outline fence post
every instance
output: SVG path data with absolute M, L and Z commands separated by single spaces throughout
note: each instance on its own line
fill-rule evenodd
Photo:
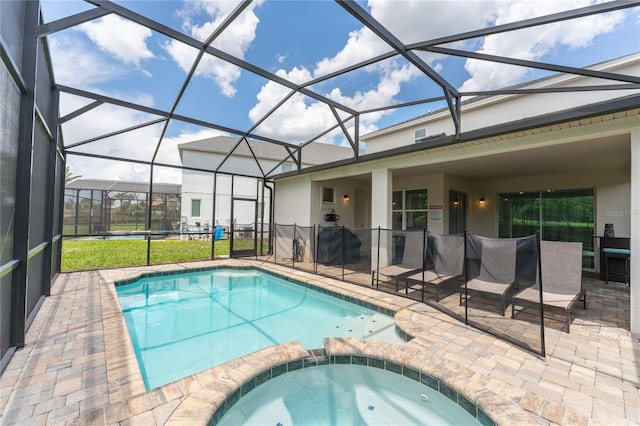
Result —
M 343 224 L 342 229 L 342 281 L 344 281 L 345 253 L 345 228 Z
M 314 274 L 317 274 L 317 240 L 316 229 L 316 225 L 314 222 L 313 227 L 313 235 L 312 233 L 313 241 L 313 246 L 314 250 L 313 252 L 314 270 Z M 318 233 L 319 231 L 319 226 L 318 228 Z
M 378 291 L 379 287 L 379 271 L 380 265 L 379 267 L 380 253 L 380 246 L 381 232 L 381 228 L 382 227 L 378 226 L 378 231 L 377 248 L 377 252 L 376 257 L 377 255 L 376 264 L 376 268 L 375 272 L 376 276 L 376 288 Z M 373 286 L 373 281 L 372 284 Z
M 294 230 L 292 244 L 292 254 L 291 258 L 292 262 L 292 268 L 295 269 L 295 262 L 297 254 L 296 251 L 297 242 L 296 244 L 297 232 L 297 225 L 295 222 L 293 226 Z
M 540 301 L 539 305 L 540 309 L 540 327 L 541 349 L 541 356 L 544 357 L 546 356 L 545 342 L 544 323 L 544 309 L 542 301 L 543 301 L 543 283 L 541 269 L 541 251 L 540 232 L 538 229 L 536 232 L 536 244 L 538 263 L 537 268 L 538 266 L 539 289 Z M 586 293 L 585 295 L 585 301 L 586 299 Z
M 424 229 L 423 230 L 423 241 L 422 264 L 422 271 L 421 294 L 421 302 L 424 303 L 424 290 L 425 286 L 424 277 L 425 272 L 426 264 L 427 246 L 428 248 L 427 239 L 427 232 L 426 228 Z
M 468 277 L 468 252 L 467 254 L 468 237 L 466 229 L 464 231 L 464 275 L 465 279 L 464 294 L 465 302 L 464 306 L 465 310 L 465 324 L 468 325 L 468 291 L 467 287 Z
M 275 222 L 273 225 L 273 231 L 274 229 L 273 236 L 273 242 L 274 242 L 273 246 L 273 250 L 274 264 L 277 264 L 277 255 L 276 251 L 277 243 L 277 232 L 278 226 Z

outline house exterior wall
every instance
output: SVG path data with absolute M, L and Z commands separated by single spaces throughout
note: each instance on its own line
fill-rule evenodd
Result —
M 295 224 L 302 226 L 308 226 L 312 224 L 311 219 L 312 215 L 311 210 L 312 200 L 315 200 L 318 206 L 320 203 L 320 197 L 313 194 L 319 192 L 317 188 L 319 184 L 311 181 L 310 175 L 304 175 L 299 177 L 280 180 L 276 182 L 274 202 L 275 216 L 275 223 L 288 225 Z
M 593 188 L 596 201 L 596 236 L 603 236 L 605 223 L 613 223 L 617 237 L 630 237 L 630 224 L 628 218 L 617 212 L 627 212 L 630 208 L 630 168 L 620 170 L 612 170 L 605 174 L 598 173 L 594 174 L 587 173 L 581 174 L 561 174 L 521 177 L 476 182 L 470 185 L 470 198 L 469 203 L 470 211 L 468 224 L 470 232 L 492 237 L 498 237 L 498 213 L 497 209 L 498 193 L 525 191 L 543 191 L 550 187 L 555 190 Z M 482 197 L 486 198 L 485 206 L 481 207 L 478 200 Z
M 314 199 L 318 201 L 313 202 L 311 208 L 312 214 L 311 218 L 313 223 L 323 226 L 331 226 L 335 223 L 326 221 L 324 215 L 327 213 L 335 213 L 340 217 L 338 224 L 350 227 L 355 227 L 355 196 L 356 182 L 349 179 L 334 179 L 320 182 L 314 182 Z M 335 196 L 335 201 L 333 204 L 323 203 L 321 196 L 324 187 L 333 188 Z M 344 195 L 349 195 L 349 201 L 344 200 Z
M 182 152 L 182 163 L 184 166 L 208 170 L 214 170 L 224 161 L 226 154 L 184 149 Z M 258 167 L 252 157 L 236 156 L 231 156 L 225 162 L 219 171 L 227 173 L 232 173 L 250 176 L 262 176 L 263 174 Z M 260 166 L 263 172 L 267 173 L 279 163 L 279 161 L 260 159 Z M 294 164 L 290 161 L 289 164 Z M 282 167 L 280 165 L 280 172 Z
M 196 222 L 200 223 L 201 227 L 220 225 L 228 230 L 231 224 L 232 180 L 231 175 L 219 173 L 215 179 L 215 215 L 214 211 L 214 173 L 182 169 L 182 195 L 181 220 L 183 229 L 192 229 L 196 227 Z M 184 149 L 182 153 L 183 165 L 187 167 L 209 169 L 214 169 L 221 163 L 225 156 L 218 154 Z M 256 199 L 258 203 L 262 203 L 262 189 L 258 187 L 258 178 L 243 176 L 236 176 L 233 180 L 233 196 L 239 198 Z M 222 169 L 226 172 L 231 169 L 234 173 L 251 175 L 254 166 L 258 170 L 254 160 L 246 157 L 230 157 Z M 234 209 L 233 214 L 238 225 L 254 223 L 255 210 Z M 265 196 L 263 213 L 266 221 L 269 221 L 270 201 L 268 191 Z M 192 215 L 192 200 L 200 200 L 200 215 Z M 273 167 L 278 163 L 267 160 L 262 166 Z
M 200 222 L 204 226 L 205 222 L 213 224 L 213 173 L 198 172 L 187 170 L 183 170 L 182 177 L 183 186 L 181 212 L 182 222 L 191 227 L 195 226 L 195 222 Z M 194 217 L 191 211 L 193 199 L 200 200 L 200 215 Z

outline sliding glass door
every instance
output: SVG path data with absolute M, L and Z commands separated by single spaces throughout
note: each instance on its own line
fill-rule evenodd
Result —
M 499 236 L 503 238 L 520 237 L 532 234 L 539 230 L 543 240 L 556 241 L 570 241 L 583 243 L 583 268 L 594 268 L 595 202 L 592 188 L 588 189 L 562 190 L 554 190 L 530 192 L 504 193 L 499 194 L 499 205 L 498 209 L 499 225 Z

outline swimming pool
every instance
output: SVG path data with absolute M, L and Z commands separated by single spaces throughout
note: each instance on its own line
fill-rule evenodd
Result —
M 285 373 L 264 383 L 252 390 L 229 408 L 220 419 L 214 418 L 213 424 L 224 425 L 364 425 L 370 424 L 389 425 L 479 425 L 477 418 L 477 408 L 471 402 L 458 403 L 457 394 L 455 400 L 420 382 L 384 369 L 357 365 L 343 365 L 333 364 L 316 366 Z
M 267 273 L 257 270 L 215 269 L 211 270 L 146 277 L 130 283 L 116 283 L 116 290 L 146 387 L 151 389 L 275 344 L 298 340 L 306 349 L 323 348 L 323 337 L 351 337 L 374 338 L 404 344 L 403 339 L 397 335 L 392 317 Z

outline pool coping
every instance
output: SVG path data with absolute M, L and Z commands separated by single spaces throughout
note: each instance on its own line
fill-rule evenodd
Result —
M 367 302 L 378 309 L 395 312 L 396 327 L 411 336 L 420 331 L 412 322 L 412 317 L 418 312 L 432 309 L 423 304 L 394 295 L 280 266 L 244 260 L 217 260 L 198 264 L 176 264 L 134 269 L 101 271 L 101 287 L 105 325 L 105 343 L 108 348 L 118 348 L 117 355 L 107 349 L 107 368 L 109 379 L 109 404 L 102 408 L 107 422 L 138 418 L 142 419 L 160 405 L 165 411 L 163 424 L 209 424 L 218 409 L 237 397 L 247 383 L 269 370 L 283 364 L 302 361 L 309 356 L 309 351 L 296 341 L 269 347 L 149 391 L 146 391 L 115 289 L 115 281 L 121 284 L 145 275 L 164 275 L 224 268 L 260 270 L 334 295 L 340 298 L 349 298 L 364 306 Z M 416 356 L 421 351 L 415 346 L 394 344 L 378 341 L 353 338 L 325 338 L 325 351 L 328 356 L 352 356 L 384 360 L 432 378 L 463 397 L 481 409 L 489 420 L 496 424 L 539 424 L 531 414 L 536 410 L 525 410 L 518 401 L 524 396 L 519 393 L 517 399 L 502 395 L 497 385 L 493 391 L 486 386 L 493 380 L 487 377 L 481 380 L 468 374 L 459 375 L 460 367 L 452 368 L 451 362 L 432 360 L 424 364 L 424 357 Z M 84 419 L 91 419 L 92 413 L 84 413 Z
M 243 397 L 259 386 L 283 374 L 303 369 L 324 365 L 351 365 L 382 369 L 418 382 L 438 392 L 449 399 L 476 419 L 481 424 L 485 426 L 496 426 L 495 422 L 486 414 L 482 408 L 442 382 L 425 373 L 407 366 L 401 365 L 389 360 L 361 355 L 327 355 L 325 349 L 310 350 L 307 357 L 275 366 L 248 380 L 222 403 L 218 407 L 214 412 L 208 423 L 215 426 L 233 406 Z M 511 415 L 511 420 L 516 421 L 520 424 L 528 424 L 526 419 L 520 419 L 519 416 Z M 520 414 L 523 410 L 518 410 L 515 414 Z M 324 343 L 330 343 L 330 338 Z
M 493 426 L 497 424 L 484 412 L 482 408 L 451 387 L 423 371 L 382 358 L 353 354 L 327 355 L 325 349 L 312 349 L 307 351 L 303 358 L 290 359 L 285 362 L 270 366 L 231 390 L 230 394 L 225 390 L 224 395 L 218 394 L 212 399 L 211 388 L 206 393 L 211 407 L 216 407 L 207 423 L 215 425 L 239 399 L 260 385 L 282 374 L 313 366 L 335 364 L 350 364 L 383 369 L 419 382 L 439 392 L 461 407 L 485 426 Z M 286 275 L 254 266 L 242 266 L 216 265 L 212 266 L 170 271 L 148 272 L 143 273 L 138 276 L 120 280 L 114 282 L 115 287 L 132 284 L 141 279 L 222 270 L 251 271 L 260 271 L 284 280 L 363 307 L 381 313 L 391 316 L 396 315 L 395 311 L 364 300 L 340 293 L 309 282 L 303 282 Z M 397 330 L 405 341 L 410 341 L 413 337 L 402 330 L 396 325 Z M 335 343 L 333 338 L 324 338 L 325 348 Z M 247 355 L 246 360 L 250 364 L 254 357 Z M 258 351 L 258 360 L 263 355 L 262 351 Z M 510 420 L 514 421 L 516 416 L 510 414 Z M 178 412 L 177 417 L 181 418 L 185 415 Z M 228 363 L 219 365 L 224 369 Z M 523 420 L 518 418 L 518 423 L 522 424 Z M 203 383 L 202 379 L 198 382 Z

